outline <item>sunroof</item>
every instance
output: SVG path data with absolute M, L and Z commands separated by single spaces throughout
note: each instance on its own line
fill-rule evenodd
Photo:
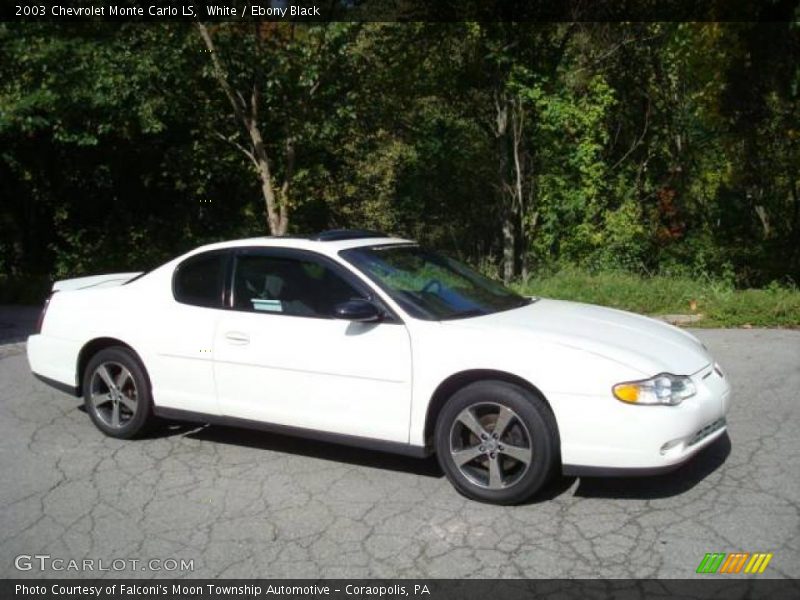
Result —
M 316 241 L 339 241 L 352 239 L 379 238 L 389 237 L 384 233 L 372 230 L 356 229 L 334 229 L 321 232 L 309 238 Z

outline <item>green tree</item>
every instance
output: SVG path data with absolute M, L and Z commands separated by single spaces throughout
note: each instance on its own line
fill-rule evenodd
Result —
M 336 113 L 348 110 L 348 80 L 346 71 L 347 47 L 358 27 L 353 25 L 304 26 L 295 24 L 259 23 L 244 26 L 227 24 L 219 26 L 213 36 L 205 24 L 197 22 L 197 29 L 210 57 L 210 73 L 227 100 L 234 125 L 216 120 L 213 134 L 232 145 L 249 160 L 258 179 L 266 210 L 268 230 L 272 235 L 283 235 L 288 230 L 290 210 L 298 203 L 294 198 L 294 183 L 299 178 L 308 175 L 313 167 L 302 160 L 314 156 L 314 151 L 330 134 L 336 120 Z

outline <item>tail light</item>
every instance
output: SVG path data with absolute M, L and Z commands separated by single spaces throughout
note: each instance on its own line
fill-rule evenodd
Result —
M 46 313 L 49 306 L 50 301 L 52 297 L 55 292 L 51 292 L 47 297 L 45 301 L 37 322 L 36 331 L 37 334 L 41 333 Z

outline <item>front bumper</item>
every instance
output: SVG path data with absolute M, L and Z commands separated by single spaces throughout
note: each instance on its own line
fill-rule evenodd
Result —
M 563 472 L 568 475 L 646 475 L 662 473 L 676 468 L 727 432 L 726 416 L 730 405 L 731 390 L 727 379 L 719 368 L 710 364 L 691 376 L 698 393 L 676 406 L 637 406 L 624 404 L 611 397 L 577 397 L 561 398 L 554 406 L 562 440 Z

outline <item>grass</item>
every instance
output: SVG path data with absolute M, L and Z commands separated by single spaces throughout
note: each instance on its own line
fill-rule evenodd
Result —
M 649 315 L 680 314 L 697 314 L 703 317 L 691 326 L 706 327 L 800 327 L 800 291 L 795 287 L 771 286 L 765 289 L 735 289 L 724 283 L 704 278 L 693 279 L 688 277 L 656 276 L 646 277 L 620 272 L 593 274 L 574 269 L 565 269 L 554 274 L 531 278 L 525 283 L 514 286 L 518 291 L 531 295 L 599 304 Z

